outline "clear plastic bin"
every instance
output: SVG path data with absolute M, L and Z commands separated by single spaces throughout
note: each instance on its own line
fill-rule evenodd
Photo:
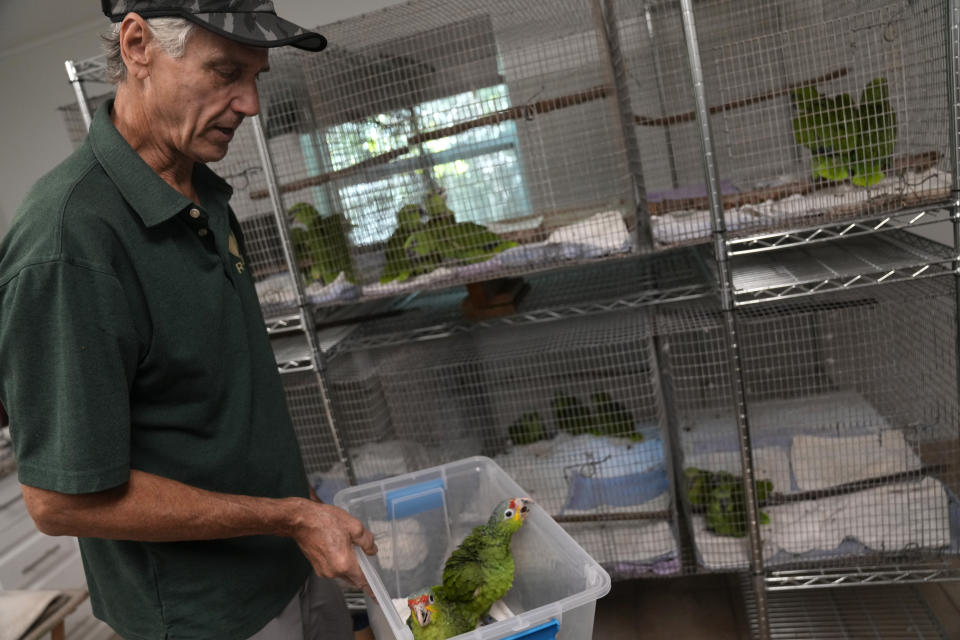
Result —
M 361 567 L 379 603 L 367 600 L 369 618 L 377 640 L 412 640 L 412 634 L 390 603 L 393 598 L 403 598 L 420 589 L 440 583 L 443 566 L 450 553 L 476 525 L 486 522 L 497 503 L 506 498 L 524 496 L 525 492 L 491 459 L 477 456 L 412 473 L 341 490 L 335 495 L 334 503 L 352 514 L 374 532 L 380 553 L 372 558 L 358 551 Z M 516 616 L 455 637 L 464 640 L 548 639 L 589 640 L 592 636 L 596 600 L 610 591 L 610 576 L 545 512 L 535 505 L 522 528 L 513 536 L 512 547 L 515 564 L 514 585 L 502 600 Z

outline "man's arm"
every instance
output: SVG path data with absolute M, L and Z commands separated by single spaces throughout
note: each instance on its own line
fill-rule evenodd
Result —
M 319 575 L 344 579 L 369 593 L 369 588 L 353 552 L 353 545 L 359 545 L 367 555 L 376 553 L 373 535 L 355 518 L 340 508 L 301 498 L 270 499 L 212 492 L 196 488 L 176 481 L 132 469 L 126 485 L 98 493 L 70 495 L 22 485 L 25 503 L 38 528 L 45 534 L 154 542 L 201 540 L 257 535 L 285 536 L 294 539 Z

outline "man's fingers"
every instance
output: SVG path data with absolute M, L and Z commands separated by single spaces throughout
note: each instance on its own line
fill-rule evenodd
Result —
M 377 545 L 375 543 L 373 534 L 368 529 L 363 528 L 359 536 L 355 536 L 352 541 L 357 545 L 368 555 L 375 555 L 378 551 Z

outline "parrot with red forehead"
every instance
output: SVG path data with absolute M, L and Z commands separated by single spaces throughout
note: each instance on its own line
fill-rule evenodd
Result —
M 518 531 L 529 514 L 532 499 L 519 497 L 503 500 L 497 505 L 486 524 L 478 525 L 452 553 L 445 564 L 442 575 L 442 584 L 433 588 L 434 598 L 458 606 L 470 622 L 474 625 L 485 618 L 492 604 L 503 597 L 512 586 L 514 575 L 514 561 L 510 547 L 513 535 Z
M 407 623 L 413 633 L 414 640 L 442 640 L 471 631 L 476 627 L 476 621 L 471 622 L 461 609 L 459 605 L 441 600 L 436 597 L 432 588 L 426 588 L 407 597 L 407 604 L 411 614 Z

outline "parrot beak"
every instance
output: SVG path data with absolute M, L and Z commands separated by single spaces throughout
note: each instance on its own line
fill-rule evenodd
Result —
M 515 518 L 516 517 L 523 521 L 528 517 L 531 511 L 529 506 L 533 504 L 533 502 L 530 498 L 518 498 L 517 501 L 520 505 L 516 512 Z
M 429 624 L 432 617 L 432 614 L 428 606 L 422 603 L 419 603 L 414 607 L 413 612 L 414 616 L 417 622 L 422 628 Z

